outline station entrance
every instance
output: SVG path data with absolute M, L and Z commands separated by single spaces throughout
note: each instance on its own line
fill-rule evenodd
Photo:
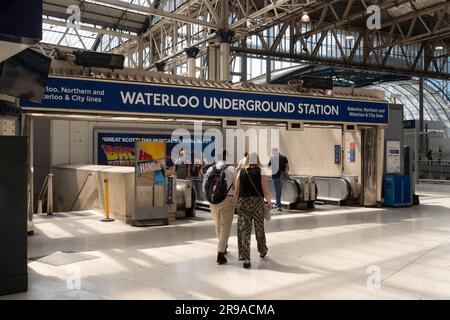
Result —
M 388 124 L 388 104 L 384 101 L 382 92 L 360 89 L 337 88 L 331 93 L 318 90 L 308 91 L 286 86 L 235 85 L 149 73 L 130 75 L 120 72 L 113 75 L 92 72 L 89 76 L 55 69 L 49 80 L 48 93 L 41 104 L 21 101 L 26 117 L 22 130 L 30 136 L 29 146 L 32 157 L 30 164 L 30 218 L 36 211 L 71 211 L 95 209 L 105 210 L 105 179 L 109 182 L 109 208 L 112 216 L 126 223 L 132 223 L 136 197 L 135 169 L 136 153 L 134 145 L 137 141 L 158 141 L 166 143 L 167 177 L 161 192 L 153 190 L 152 197 L 168 208 L 168 221 L 195 215 L 195 208 L 208 208 L 201 188 L 202 176 L 193 172 L 185 179 L 176 179 L 172 149 L 182 140 L 189 150 L 192 169 L 197 164 L 205 164 L 202 153 L 207 147 L 218 143 L 209 134 L 213 131 L 222 134 L 221 146 L 233 155 L 235 165 L 240 161 L 243 152 L 254 150 L 268 159 L 274 146 L 289 158 L 290 178 L 283 186 L 282 204 L 287 208 L 314 207 L 315 201 L 373 207 L 380 203 L 384 156 L 384 130 Z M 200 146 L 184 141 L 180 132 L 193 138 Z M 49 179 L 52 187 L 51 196 L 43 197 Z M 265 135 L 266 145 L 254 141 Z

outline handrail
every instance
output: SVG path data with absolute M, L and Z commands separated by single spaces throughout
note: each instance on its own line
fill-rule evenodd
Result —
M 73 201 L 68 211 L 71 211 L 75 203 L 78 199 L 86 184 L 89 177 L 91 176 L 95 176 L 95 174 L 94 172 L 90 172 L 86 177 L 77 195 Z
M 36 201 L 35 206 L 33 212 L 37 212 L 36 211 L 38 207 L 38 202 L 44 199 L 45 193 L 47 191 L 48 175 L 47 175 L 44 180 L 43 184 L 39 193 L 38 199 L 37 199 L 38 201 Z
M 339 200 L 344 201 L 345 201 L 350 199 L 352 195 L 352 190 L 351 185 L 349 181 L 343 177 L 323 176 L 314 176 L 316 183 L 321 181 L 328 180 L 338 180 L 343 182 L 347 189 L 347 194 L 345 198 Z M 327 198 L 328 200 L 328 197 L 324 197 L 326 198 L 320 196 L 320 191 L 321 193 L 320 187 L 318 187 L 318 193 L 319 193 L 317 197 L 319 200 Z
M 450 166 L 450 160 L 419 160 L 419 165 L 424 165 L 441 166 Z
M 446 185 L 450 185 L 450 181 L 449 180 L 445 180 L 429 179 L 418 179 L 419 184 L 433 184 Z

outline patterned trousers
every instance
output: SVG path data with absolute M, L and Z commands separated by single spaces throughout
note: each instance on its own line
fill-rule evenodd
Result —
M 244 197 L 239 199 L 237 207 L 239 216 L 238 221 L 238 237 L 239 255 L 246 260 L 250 260 L 250 250 L 252 227 L 254 223 L 258 252 L 263 255 L 266 254 L 268 249 L 266 245 L 266 240 L 264 228 L 264 202 L 258 197 Z

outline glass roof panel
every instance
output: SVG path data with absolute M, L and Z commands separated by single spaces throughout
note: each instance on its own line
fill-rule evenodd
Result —
M 405 109 L 404 118 L 407 120 L 419 120 L 419 84 L 417 80 L 413 81 L 408 81 L 388 82 L 369 87 L 369 88 L 385 90 L 385 96 L 388 101 L 402 103 Z M 424 88 L 424 119 L 434 121 L 442 121 L 448 129 L 450 127 L 450 110 L 443 98 L 434 86 L 429 85 L 425 81 Z

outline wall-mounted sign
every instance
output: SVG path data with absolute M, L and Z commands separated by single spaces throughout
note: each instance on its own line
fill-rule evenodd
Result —
M 334 152 L 334 163 L 337 164 L 341 164 L 341 155 L 342 157 L 341 145 L 335 145 Z
M 355 163 L 356 161 L 356 144 L 353 142 L 352 141 L 349 145 L 349 149 L 348 154 L 350 164 L 351 163 Z
M 416 120 L 404 120 L 403 123 L 403 128 L 406 129 L 414 129 L 416 124 Z
M 297 120 L 348 123 L 388 124 L 388 103 L 338 99 L 280 94 L 273 94 L 253 93 L 230 89 L 228 90 L 205 88 L 119 81 L 111 81 L 74 78 L 50 77 L 42 104 L 38 104 L 25 100 L 19 101 L 22 107 L 35 110 L 46 110 L 99 112 L 118 113 L 135 113 L 169 115 L 177 117 L 187 116 L 214 117 L 222 118 L 227 117 L 287 120 Z
M 401 146 L 400 141 L 394 140 L 387 140 L 386 143 L 386 173 L 391 174 L 399 174 L 401 169 Z

